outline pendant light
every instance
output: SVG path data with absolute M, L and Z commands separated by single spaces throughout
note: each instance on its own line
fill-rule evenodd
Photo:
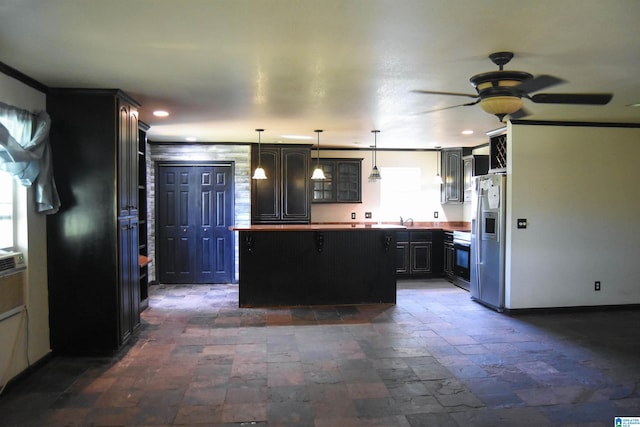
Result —
M 436 155 L 436 166 L 437 172 L 435 178 L 434 176 L 434 181 L 436 185 L 441 185 L 444 183 L 442 178 L 440 174 L 440 164 L 439 160 L 441 156 L 441 152 L 439 150 Z
M 265 130 L 263 129 L 255 129 L 258 133 L 259 138 L 258 149 L 258 165 L 255 170 L 252 179 L 260 180 L 264 180 L 268 178 L 267 177 L 264 170 L 261 166 L 261 137 L 260 139 L 261 133 Z
M 371 172 L 368 178 L 369 182 L 374 182 L 382 178 L 379 171 L 377 167 L 376 157 L 377 151 L 377 133 L 381 132 L 378 130 L 373 130 L 370 132 L 374 133 L 374 148 L 372 153 L 372 157 L 373 167 Z
M 317 148 L 317 164 L 315 169 L 313 172 L 311 179 L 314 180 L 326 180 L 323 170 L 320 166 L 319 159 L 320 161 L 320 133 L 324 131 L 322 130 L 314 130 L 317 134 L 317 139 L 318 143 Z

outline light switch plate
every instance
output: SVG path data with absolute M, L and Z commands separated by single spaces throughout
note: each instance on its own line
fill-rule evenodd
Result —
M 526 229 L 527 227 L 527 219 L 524 219 L 521 218 L 517 219 L 517 228 L 520 229 Z

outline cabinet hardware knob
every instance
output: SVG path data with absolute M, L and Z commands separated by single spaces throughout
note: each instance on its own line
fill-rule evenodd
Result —
M 208 229 L 206 228 L 204 228 L 204 232 L 208 232 Z

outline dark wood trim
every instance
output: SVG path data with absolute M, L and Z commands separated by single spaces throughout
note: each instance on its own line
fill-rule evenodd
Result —
M 547 121 L 525 120 L 512 120 L 511 123 L 518 125 L 547 126 L 581 127 L 598 127 L 621 128 L 640 128 L 640 123 L 627 123 L 605 122 L 591 122 L 569 121 Z
M 4 62 L 0 62 L 0 72 L 21 82 L 32 88 L 44 93 L 48 93 L 49 88 L 45 85 L 38 81 L 28 76 L 6 64 Z
M 47 94 L 58 94 L 56 93 L 75 95 L 89 95 L 93 96 L 98 95 L 108 95 L 120 98 L 126 102 L 131 104 L 140 109 L 141 104 L 125 92 L 120 89 L 97 89 L 75 88 L 57 88 L 50 88 Z

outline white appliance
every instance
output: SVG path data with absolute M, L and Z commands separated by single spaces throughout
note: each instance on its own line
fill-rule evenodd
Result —
M 472 198 L 472 209 L 476 216 L 472 219 L 471 242 L 471 275 L 470 291 L 472 299 L 498 311 L 504 311 L 505 275 L 506 207 L 506 176 L 498 174 L 480 176 L 475 179 L 474 192 Z
M 24 289 L 24 274 L 26 266 L 23 254 L 18 252 L 8 252 L 0 250 L 0 322 L 20 312 L 24 309 L 25 300 Z

